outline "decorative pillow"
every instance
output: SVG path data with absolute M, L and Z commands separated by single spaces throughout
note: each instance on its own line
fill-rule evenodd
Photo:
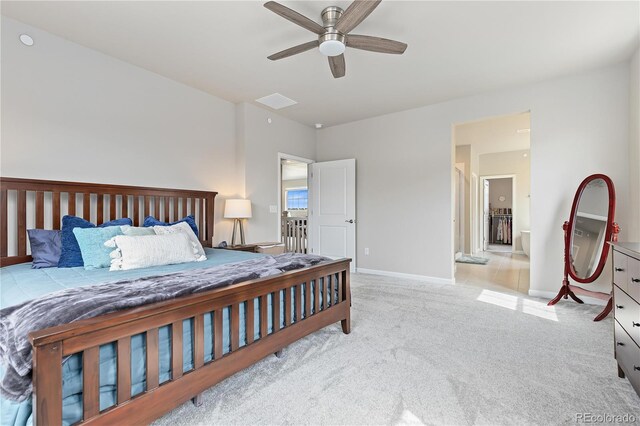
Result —
M 54 267 L 58 266 L 61 252 L 61 231 L 57 230 L 31 229 L 27 231 L 30 243 L 31 251 L 31 256 L 33 257 L 32 268 L 36 269 Z
M 73 229 L 73 233 L 76 239 L 80 249 L 85 270 L 110 267 L 111 262 L 110 254 L 112 250 L 104 245 L 106 241 L 118 235 L 123 235 L 120 226 L 111 226 L 109 227 L 83 228 L 77 227 Z
M 62 220 L 61 238 L 62 246 L 60 259 L 58 263 L 59 268 L 83 266 L 82 255 L 75 236 L 72 230 L 77 227 L 82 228 L 94 228 L 96 225 L 79 217 L 73 216 L 65 215 Z M 131 219 L 123 218 L 101 224 L 99 227 L 103 227 L 127 225 L 132 225 Z
M 185 233 L 176 233 L 164 235 L 132 236 L 116 236 L 104 243 L 106 247 L 116 248 L 111 253 L 111 271 L 135 269 L 156 266 L 199 261 L 198 251 Z
M 155 231 L 149 227 L 137 227 L 126 225 L 120 226 L 123 235 L 133 236 L 156 235 Z
M 182 222 L 186 222 L 190 227 L 198 238 L 199 235 L 198 228 L 195 221 L 195 217 L 193 215 L 189 215 L 184 218 L 178 221 L 173 222 L 169 223 L 163 222 L 156 219 L 152 216 L 146 216 L 143 225 L 144 227 L 163 226 L 169 226 L 177 224 Z
M 197 237 L 193 234 L 192 230 L 186 222 L 179 222 L 174 225 L 166 226 L 155 226 L 152 228 L 157 235 L 162 235 L 178 233 L 183 233 L 187 235 L 194 246 L 198 250 L 199 260 L 206 260 L 206 256 L 203 248 L 200 242 Z

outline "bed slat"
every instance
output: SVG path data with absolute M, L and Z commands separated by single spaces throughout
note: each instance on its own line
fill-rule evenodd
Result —
M 255 325 L 254 320 L 255 316 L 254 309 L 254 299 L 250 298 L 246 303 L 246 307 L 245 311 L 246 315 L 245 327 L 246 337 L 246 343 L 249 344 L 253 343 L 254 339 L 254 331 Z
M 156 196 L 154 198 L 154 207 L 153 216 L 158 220 L 162 220 L 162 218 L 160 208 L 160 197 Z
M 146 332 L 146 355 L 147 359 L 146 366 L 147 387 L 146 390 L 147 392 L 158 387 L 159 383 L 159 376 L 158 365 L 159 361 L 158 340 L 158 328 L 152 328 Z
M 260 337 L 261 339 L 267 336 L 268 332 L 268 317 L 267 296 L 265 295 L 260 297 L 260 306 L 259 310 L 260 316 Z
M 36 229 L 44 229 L 44 191 L 37 191 L 36 194 L 35 204 L 36 212 Z
M 150 215 L 150 202 L 151 197 L 149 196 L 145 196 L 144 199 L 144 209 L 142 213 L 142 219 L 143 221 L 145 217 Z
M 133 199 L 133 203 L 134 215 L 133 220 L 134 226 L 139 226 L 140 224 L 140 208 L 141 198 L 145 198 L 143 197 L 137 196 L 139 197 L 133 196 L 132 199 Z
M 170 206 L 169 197 L 164 197 L 164 203 L 163 210 L 164 208 L 163 214 L 164 212 L 164 218 L 165 222 L 170 222 L 169 212 Z
M 330 275 L 328 276 L 325 278 L 327 292 L 326 302 L 327 300 L 326 307 L 332 306 L 335 303 L 334 298 L 335 297 L 332 290 L 333 283 L 332 282 L 332 276 Z
M 52 230 L 59 230 L 61 226 L 60 219 L 60 192 L 52 192 Z
M 121 197 L 121 206 L 122 218 L 129 218 L 128 209 L 129 200 L 128 195 L 124 194 Z
M 309 317 L 311 314 L 311 288 L 309 280 L 308 282 L 304 283 L 305 289 L 305 319 Z
M 67 214 L 72 216 L 77 214 L 76 213 L 76 193 L 74 192 L 69 192 L 68 195 L 68 212 Z
M 193 349 L 194 353 L 194 368 L 197 369 L 204 365 L 204 318 L 202 314 L 199 314 L 194 317 L 194 328 L 193 335 L 194 345 Z
M 172 363 L 172 380 L 175 380 L 179 378 L 183 375 L 183 334 L 182 321 L 176 321 L 172 323 L 172 357 L 171 355 Z
M 117 403 L 121 404 L 130 399 L 131 395 L 131 357 L 130 344 L 131 338 L 128 336 L 118 340 L 117 345 Z
M 280 289 L 272 293 L 273 328 L 274 333 L 280 330 Z
M 89 221 L 91 220 L 90 213 L 91 208 L 90 210 L 91 205 L 90 200 L 91 202 L 90 194 L 88 193 L 84 193 L 83 196 L 83 217 L 84 219 Z
M 239 304 L 234 304 L 230 306 L 231 322 L 231 330 L 230 334 L 231 350 L 236 351 L 239 347 Z
M 206 232 L 201 239 L 204 240 L 204 235 L 206 235 L 206 239 L 209 244 L 213 244 L 213 240 L 214 230 L 213 226 L 214 220 L 214 198 L 208 198 L 206 206 L 207 213 L 206 220 Z
M 181 197 L 181 202 L 182 206 L 181 211 L 178 217 L 178 219 L 182 218 L 187 216 L 187 199 L 188 198 L 184 197 L 182 199 Z
M 18 256 L 26 256 L 26 190 L 19 190 L 17 196 L 17 205 L 18 209 L 17 213 L 18 215 L 17 220 L 18 236 L 17 234 L 18 246 Z
M 101 194 L 97 194 L 97 215 L 96 224 L 99 225 L 105 222 L 104 217 L 104 198 L 105 196 Z
M 99 359 L 99 346 L 94 346 L 83 351 L 83 393 L 83 419 L 86 420 L 98 414 L 99 412 L 99 374 L 100 370 Z
M 191 200 L 191 207 L 190 214 L 194 216 L 195 220 L 197 220 L 196 211 L 197 213 L 196 206 L 196 199 L 192 197 L 190 200 Z
M 198 214 L 196 218 L 198 225 L 199 234 L 198 237 L 201 241 L 207 238 L 205 236 L 205 231 L 203 223 L 203 204 L 204 204 L 202 199 L 198 199 Z
M 320 306 L 320 302 L 319 293 L 320 283 L 318 278 L 317 277 L 314 281 L 313 289 L 314 293 L 314 309 L 313 313 L 316 314 L 319 312 Z
M 300 285 L 295 286 L 295 302 L 294 306 L 295 310 L 295 318 L 296 322 L 301 320 L 302 318 L 302 313 L 301 315 L 302 309 L 302 284 L 298 284 Z
M 113 194 L 109 194 L 109 215 L 108 220 L 113 220 L 119 218 L 117 217 L 116 208 L 116 201 L 117 195 Z
M 219 310 L 214 311 L 214 359 L 218 359 L 222 357 L 223 350 L 222 345 L 222 309 L 217 309 Z
M 7 234 L 8 226 L 7 216 L 8 210 L 8 195 L 6 189 L 2 189 L 0 192 L 0 206 L 2 206 L 2 211 L 0 211 L 0 257 L 6 257 L 8 252 L 8 232 Z
M 292 323 L 292 305 L 291 307 L 292 298 L 291 296 L 292 288 L 286 288 L 285 291 L 285 296 L 284 300 L 285 306 L 285 326 L 290 326 Z
M 338 297 L 337 295 L 338 299 L 337 302 L 340 303 L 343 299 L 342 295 L 343 289 L 343 283 L 342 274 L 338 274 Z

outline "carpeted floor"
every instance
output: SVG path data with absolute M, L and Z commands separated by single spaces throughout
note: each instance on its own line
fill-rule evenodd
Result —
M 313 334 L 286 348 L 281 359 L 271 356 L 230 378 L 204 393 L 201 408 L 187 403 L 157 421 L 158 425 L 348 424 L 521 425 L 575 424 L 578 412 L 600 415 L 632 414 L 640 419 L 640 400 L 626 380 L 618 379 L 613 352 L 612 317 L 596 324 L 591 320 L 601 308 L 562 302 L 554 308 L 547 308 L 542 300 L 525 297 L 521 294 L 455 285 L 436 285 L 401 279 L 357 274 L 352 276 L 352 333 L 344 336 L 338 323 Z

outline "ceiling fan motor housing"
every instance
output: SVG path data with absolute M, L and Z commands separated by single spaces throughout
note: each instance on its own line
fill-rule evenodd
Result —
M 327 56 L 336 56 L 342 54 L 346 48 L 345 35 L 337 31 L 335 28 L 336 23 L 343 13 L 343 9 L 336 6 L 331 6 L 324 9 L 321 14 L 323 25 L 325 32 L 319 36 L 319 48 L 320 52 Z

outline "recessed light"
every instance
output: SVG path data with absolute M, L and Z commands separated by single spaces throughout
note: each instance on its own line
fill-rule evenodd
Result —
M 19 37 L 20 41 L 26 46 L 33 46 L 34 42 L 33 38 L 27 34 L 21 34 Z
M 523 156 L 524 157 L 526 157 L 524 158 L 528 157 L 528 153 L 524 153 Z
M 319 129 L 323 127 L 322 123 L 316 123 L 315 126 L 316 129 Z
M 517 133 L 521 134 L 524 133 L 529 133 L 530 131 L 529 127 L 524 129 L 519 129 L 518 128 Z

